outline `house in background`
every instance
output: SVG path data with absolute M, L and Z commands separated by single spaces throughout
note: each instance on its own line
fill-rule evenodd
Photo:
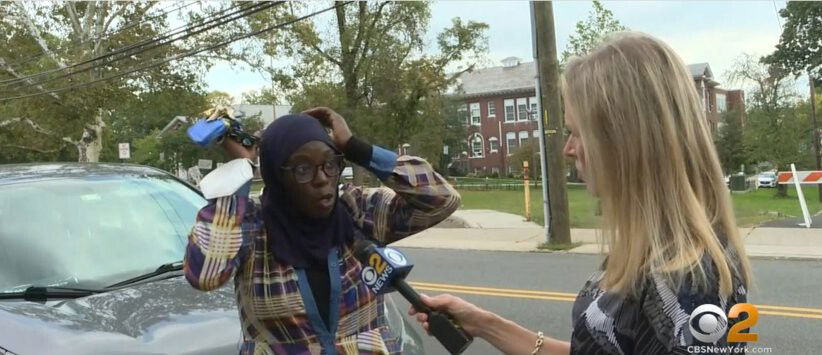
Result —
M 277 118 L 290 113 L 292 106 L 290 105 L 262 105 L 242 104 L 232 105 L 236 117 L 251 117 L 259 115 L 264 127 L 266 127 Z
M 468 127 L 466 140 L 468 148 L 467 152 L 452 152 L 454 161 L 467 161 L 468 171 L 479 174 L 492 174 L 507 175 L 519 169 L 509 162 L 511 155 L 519 148 L 538 136 L 538 124 L 536 120 L 541 109 L 536 94 L 536 67 L 534 62 L 521 62 L 520 58 L 510 57 L 502 61 L 502 66 L 481 69 L 460 75 L 458 82 L 462 90 L 460 95 L 464 104 L 460 110 Z M 706 111 L 706 116 L 713 131 L 719 127 L 721 113 L 730 110 L 737 110 L 743 113 L 741 119 L 744 125 L 744 93 L 740 90 L 727 90 L 719 88 L 719 83 L 715 81 L 710 66 L 706 63 L 688 65 L 688 67 Z

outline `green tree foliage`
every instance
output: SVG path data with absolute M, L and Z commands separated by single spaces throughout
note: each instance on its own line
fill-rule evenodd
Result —
M 741 119 L 742 116 L 740 112 L 732 111 L 727 111 L 722 114 L 720 118 L 721 122 L 718 129 L 718 133 L 716 137 L 716 145 L 723 171 L 727 175 L 738 171 L 743 164 L 749 163 L 747 150 L 743 140 L 743 129 Z
M 141 65 L 178 54 L 202 41 L 193 39 L 183 44 L 168 44 L 104 65 L 81 65 L 70 70 L 75 74 L 64 78 L 61 69 L 158 36 L 169 29 L 174 13 L 162 11 L 158 2 L 126 2 L 101 1 L 97 2 L 5 2 L 0 5 L 0 33 L 5 34 L 6 44 L 0 50 L 0 98 L 34 94 L 45 95 L 0 102 L 0 143 L 5 161 L 58 160 L 96 161 L 110 158 L 117 141 L 133 138 L 130 131 L 148 131 L 158 127 L 136 121 L 140 115 L 151 115 L 153 122 L 166 121 L 179 114 L 161 110 L 139 113 L 133 108 L 155 100 L 156 96 L 169 95 L 196 99 L 200 91 L 200 70 L 209 58 L 193 58 L 145 70 L 80 89 L 49 93 L 49 91 L 118 75 Z M 33 79 L 26 76 L 38 73 L 46 73 Z M 109 131 L 110 126 L 117 126 L 117 132 Z M 176 13 L 185 21 L 187 15 Z M 183 105 L 199 106 L 190 102 Z
M 562 53 L 560 62 L 564 63 L 574 56 L 581 56 L 587 54 L 592 50 L 610 33 L 628 30 L 628 28 L 624 26 L 614 17 L 613 13 L 609 10 L 599 1 L 592 1 L 593 9 L 588 13 L 588 17 L 584 20 L 577 21 L 575 33 L 569 36 L 568 43 Z
M 290 60 L 293 64 L 287 67 L 273 68 L 263 59 L 251 64 L 256 67 L 267 68 L 279 90 L 297 111 L 311 106 L 324 105 L 334 108 L 346 117 L 355 133 L 382 145 L 393 148 L 405 143 L 417 146 L 415 153 L 422 155 L 436 164 L 442 151 L 442 146 L 435 147 L 434 140 L 443 137 L 445 119 L 442 111 L 445 106 L 442 96 L 453 84 L 458 75 L 471 69 L 487 50 L 486 24 L 455 18 L 450 26 L 437 36 L 438 53 L 430 54 L 424 50 L 424 37 L 430 16 L 430 4 L 425 2 L 359 2 L 336 8 L 327 27 L 321 22 L 300 22 L 279 35 L 263 37 L 265 52 L 277 58 Z M 292 4 L 296 14 L 313 4 Z M 252 26 L 264 26 L 269 19 L 255 18 Z
M 809 73 L 818 79 L 822 76 L 822 2 L 810 1 L 793 1 L 787 3 L 786 7 L 778 12 L 784 20 L 783 31 L 774 53 L 764 58 L 764 62 L 775 65 L 798 76 Z

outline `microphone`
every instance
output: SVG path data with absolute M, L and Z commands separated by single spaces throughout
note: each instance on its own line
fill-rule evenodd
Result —
M 424 303 L 419 294 L 404 280 L 414 266 L 400 250 L 388 247 L 378 247 L 375 243 L 365 240 L 357 240 L 354 244 L 354 254 L 362 264 L 361 279 L 374 294 L 382 294 L 396 291 L 400 293 L 417 311 L 428 314 L 429 332 L 452 354 L 460 354 L 466 350 L 473 340 L 472 336 L 468 334 L 452 319 L 447 314 L 433 310 Z

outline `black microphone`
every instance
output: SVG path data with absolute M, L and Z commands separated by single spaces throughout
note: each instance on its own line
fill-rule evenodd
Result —
M 407 257 L 397 249 L 387 247 L 381 248 L 371 241 L 363 240 L 357 240 L 354 244 L 354 254 L 362 264 L 361 279 L 374 294 L 382 294 L 397 291 L 418 311 L 428 315 L 429 331 L 446 349 L 451 354 L 460 354 L 466 350 L 473 340 L 472 336 L 468 334 L 447 314 L 433 310 L 424 303 L 419 295 L 404 279 L 414 266 Z

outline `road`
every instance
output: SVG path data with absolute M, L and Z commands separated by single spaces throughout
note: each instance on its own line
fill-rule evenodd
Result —
M 419 291 L 427 294 L 452 293 L 534 330 L 541 330 L 548 336 L 569 341 L 573 297 L 601 261 L 599 256 L 544 253 L 494 252 L 407 248 L 403 250 L 416 265 L 408 278 Z M 756 259 L 752 261 L 756 283 L 749 296 L 749 302 L 759 306 L 760 318 L 751 331 L 759 333 L 760 341 L 752 346 L 772 348 L 772 354 L 816 354 L 822 346 L 822 297 L 818 296 L 822 288 L 822 261 L 797 261 Z M 494 354 L 499 353 L 485 341 L 477 338 L 465 354 Z M 447 354 L 434 338 L 425 337 L 426 354 Z M 400 306 L 406 311 L 409 304 L 402 302 Z M 420 334 L 426 334 L 417 326 Z

